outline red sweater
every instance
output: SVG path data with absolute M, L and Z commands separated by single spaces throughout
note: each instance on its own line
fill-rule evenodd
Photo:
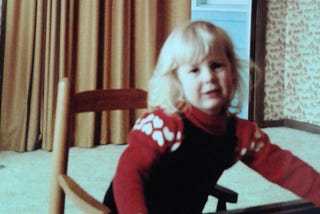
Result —
M 120 158 L 113 183 L 115 200 L 119 214 L 142 213 L 148 213 L 145 203 L 143 184 L 143 180 L 148 178 L 149 169 L 157 158 L 165 153 L 174 152 L 181 144 L 183 140 L 183 124 L 181 118 L 177 115 L 168 115 L 159 109 L 142 116 L 136 123 L 128 137 L 128 141 L 129 145 L 123 153 Z M 270 143 L 268 136 L 252 122 L 237 118 L 237 123 L 236 134 L 238 141 L 236 152 L 237 152 L 237 160 L 240 160 L 270 181 L 277 184 L 310 201 L 320 206 L 320 174 L 306 163 L 295 156 L 290 152 Z M 211 117 L 194 108 L 185 112 L 186 117 L 194 124 L 206 132 L 217 135 L 225 133 L 227 117 L 226 115 Z

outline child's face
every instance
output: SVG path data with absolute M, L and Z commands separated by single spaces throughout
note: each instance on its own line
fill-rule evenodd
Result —
M 177 76 L 181 83 L 187 102 L 204 112 L 211 115 L 216 115 L 221 113 L 222 109 L 226 107 L 229 103 L 233 88 L 232 84 L 233 80 L 233 75 L 230 62 L 225 54 L 225 51 L 222 45 L 216 44 L 211 54 L 210 54 L 202 61 L 198 63 L 194 64 L 184 64 L 178 67 L 177 72 Z

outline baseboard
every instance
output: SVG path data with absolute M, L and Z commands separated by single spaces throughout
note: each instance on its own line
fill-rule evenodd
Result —
M 275 120 L 273 121 L 263 121 L 262 126 L 261 124 L 261 128 L 272 127 L 283 127 L 284 125 L 284 120 Z
M 308 132 L 318 134 L 320 134 L 320 126 L 304 122 L 302 122 L 290 119 L 281 119 L 283 120 L 265 121 L 264 121 L 261 127 L 261 128 L 272 127 L 285 127 L 292 128 Z
M 311 133 L 320 134 L 320 126 L 319 126 L 312 124 L 298 121 L 289 119 L 285 119 L 284 122 L 284 126 L 286 127 L 298 129 L 304 131 L 310 132 Z

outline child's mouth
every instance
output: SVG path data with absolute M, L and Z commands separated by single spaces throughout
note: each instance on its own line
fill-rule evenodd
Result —
M 204 93 L 204 95 L 206 95 L 210 97 L 217 97 L 221 95 L 221 89 L 212 89 L 214 90 L 210 90 Z

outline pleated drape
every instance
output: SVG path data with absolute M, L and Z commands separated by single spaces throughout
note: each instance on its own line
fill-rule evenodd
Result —
M 55 108 L 56 90 L 58 79 L 67 75 L 72 79 L 74 92 L 90 89 L 103 88 L 127 88 L 134 87 L 147 89 L 147 82 L 151 75 L 161 45 L 174 26 L 190 18 L 190 2 L 185 0 L 71 0 L 33 0 L 27 1 L 11 0 L 7 2 L 6 15 L 6 31 L 1 108 L 0 145 L 1 150 L 29 151 L 39 148 L 51 151 Z M 84 114 L 77 117 L 74 132 L 74 146 L 91 147 L 96 144 L 117 143 L 124 143 L 134 117 L 128 112 L 114 112 L 110 114 Z
M 35 45 L 35 41 L 39 41 L 39 34 L 41 34 L 36 27 L 37 13 L 37 2 L 19 1 L 7 1 L 6 23 L 4 61 L 2 89 L 1 112 L 0 141 L 0 148 L 3 150 L 7 149 L 11 150 L 22 151 L 33 149 L 39 141 L 38 137 L 40 134 L 39 128 L 40 118 L 40 87 L 39 80 L 40 76 L 39 67 L 39 58 L 41 42 Z M 29 144 L 33 141 L 34 145 Z M 43 14 L 37 14 L 40 16 Z

